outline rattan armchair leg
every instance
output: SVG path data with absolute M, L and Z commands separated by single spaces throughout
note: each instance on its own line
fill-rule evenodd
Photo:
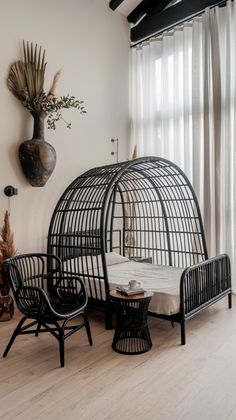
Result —
M 89 342 L 90 345 L 93 345 L 92 337 L 90 328 L 89 321 L 87 315 L 88 314 L 84 314 L 84 319 L 86 323 L 85 322 L 85 327 L 86 329 Z
M 87 314 L 83 313 L 79 314 L 82 315 L 84 319 L 84 323 L 81 325 L 77 327 L 66 327 L 67 323 L 71 321 L 74 317 L 65 320 L 61 326 L 60 326 L 58 322 L 55 323 L 58 332 L 57 337 L 59 344 L 60 362 L 60 366 L 64 368 L 65 362 L 65 349 L 64 351 L 65 343 L 65 339 L 70 336 L 73 332 L 85 326 L 90 346 L 91 345 L 93 344 L 91 332 Z M 65 333 L 66 328 L 67 329 L 72 330 L 66 334 Z
M 3 357 L 6 357 L 16 337 L 20 334 L 21 328 L 23 325 L 23 324 L 27 318 L 28 317 L 23 317 L 19 322 L 13 333 L 5 350 L 3 354 Z
M 42 324 L 39 322 L 38 321 L 37 329 L 35 334 L 36 338 L 39 334 L 40 330 Z

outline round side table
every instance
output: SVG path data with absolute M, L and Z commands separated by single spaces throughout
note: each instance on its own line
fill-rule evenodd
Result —
M 115 290 L 110 292 L 111 298 L 115 306 L 117 318 L 117 322 L 112 345 L 113 350 L 119 353 L 132 355 L 133 354 L 138 354 L 146 352 L 150 350 L 152 346 L 152 343 L 147 322 L 147 315 L 149 303 L 154 293 L 148 292 L 126 296 Z

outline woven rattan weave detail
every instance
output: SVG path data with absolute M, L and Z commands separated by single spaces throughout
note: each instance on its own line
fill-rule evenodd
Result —
M 64 262 L 66 267 L 71 271 L 71 263 L 76 264 L 76 272 L 83 277 L 88 286 L 90 297 L 101 300 L 107 300 L 110 288 L 106 287 L 106 296 L 102 291 L 102 287 L 94 287 L 95 283 L 99 285 L 101 280 L 107 282 L 105 265 L 97 270 L 98 263 L 96 256 L 101 254 L 105 260 L 105 251 L 116 251 L 121 254 L 129 256 L 145 256 L 152 257 L 152 263 L 185 267 L 199 262 L 207 258 L 207 253 L 201 218 L 197 201 L 191 185 L 182 171 L 173 164 L 163 159 L 150 157 L 93 169 L 78 177 L 65 191 L 57 205 L 51 220 L 48 239 L 48 251 L 60 257 Z M 86 258 L 72 261 L 73 257 L 84 256 Z
M 143 157 L 131 161 L 94 168 L 81 175 L 71 183 L 60 198 L 52 215 L 48 236 L 48 252 L 57 256 L 63 261 L 63 270 L 78 274 L 85 283 L 91 305 L 106 308 L 106 327 L 110 326 L 113 311 L 109 294 L 110 290 L 107 272 L 106 253 L 112 251 L 130 257 L 149 257 L 156 264 L 187 268 L 180 281 L 180 313 L 172 318 L 182 324 L 182 343 L 185 342 L 184 321 L 218 299 L 228 294 L 230 299 L 231 286 L 230 273 L 230 262 L 226 255 L 213 260 L 208 259 L 202 220 L 197 199 L 192 187 L 184 172 L 170 161 L 156 157 Z
M 143 296 L 142 294 L 135 299 L 129 299 L 126 297 L 117 297 L 111 293 L 115 305 L 117 322 L 116 324 L 116 328 L 112 344 L 112 347 L 116 352 L 124 354 L 138 354 L 146 352 L 151 349 L 152 343 L 148 327 L 147 320 L 148 307 L 152 296 L 152 293 L 147 296 Z
M 87 294 L 82 280 L 76 275 L 65 276 L 61 271 L 61 262 L 59 258 L 53 255 L 40 253 L 21 254 L 8 259 L 4 263 L 9 284 L 11 288 L 17 306 L 19 310 L 23 315 L 14 331 L 4 352 L 2 357 L 6 357 L 13 343 L 18 335 L 32 334 L 37 336 L 43 333 L 48 332 L 57 339 L 59 344 L 60 362 L 62 368 L 64 365 L 64 355 L 65 339 L 69 337 L 76 332 L 85 326 L 90 345 L 92 345 L 92 338 L 88 319 L 86 311 L 87 301 Z M 50 300 L 46 292 L 51 287 L 52 291 L 52 276 L 54 280 L 53 295 L 55 299 Z

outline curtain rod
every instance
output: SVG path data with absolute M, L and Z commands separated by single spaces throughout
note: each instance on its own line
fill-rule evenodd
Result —
M 199 12 L 193 15 L 189 16 L 185 19 L 178 21 L 171 25 L 166 27 L 166 28 L 159 31 L 141 40 L 136 43 L 131 45 L 130 48 L 133 48 L 153 38 L 155 39 L 156 38 L 165 32 L 167 32 L 171 30 L 175 27 L 181 24 L 183 24 L 187 22 L 189 22 L 195 17 L 197 17 L 203 15 L 205 9 L 204 9 Z M 220 1 L 216 1 L 216 3 L 214 5 L 210 6 L 210 9 L 221 6 L 225 6 L 227 2 L 227 0 L 218 0 Z

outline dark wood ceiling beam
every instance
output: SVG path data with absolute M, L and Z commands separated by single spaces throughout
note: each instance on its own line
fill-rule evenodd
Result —
M 148 14 L 154 10 L 155 10 L 155 14 L 161 11 L 170 3 L 171 3 L 171 0 L 144 0 L 128 15 L 127 19 L 130 23 L 134 23 L 135 24 L 146 14 Z
M 140 41 L 166 29 L 187 19 L 203 11 L 207 7 L 216 5 L 223 2 L 215 0 L 182 0 L 182 1 L 158 13 L 158 9 L 154 10 L 152 14 L 147 16 L 142 19 L 140 23 L 131 29 L 131 41 L 135 43 Z
M 124 1 L 122 0 L 110 0 L 109 5 L 109 7 L 113 10 L 114 10 Z

